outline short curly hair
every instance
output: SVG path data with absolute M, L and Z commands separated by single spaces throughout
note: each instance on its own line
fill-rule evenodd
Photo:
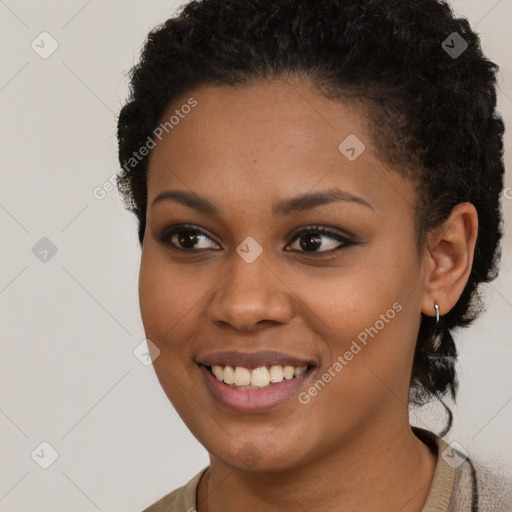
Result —
M 418 248 L 422 249 L 426 234 L 446 220 L 455 204 L 471 202 L 478 212 L 479 226 L 472 270 L 462 294 L 454 307 L 445 314 L 437 327 L 433 317 L 422 315 L 411 376 L 410 402 L 419 405 L 433 398 L 440 398 L 449 392 L 455 401 L 457 388 L 455 368 L 457 353 L 451 332 L 454 328 L 468 326 L 484 308 L 476 287 L 497 277 L 502 233 L 500 197 L 503 186 L 503 121 L 496 111 L 496 77 L 499 67 L 483 55 L 478 37 L 465 18 L 456 18 L 448 3 L 438 0 L 385 0 L 196 0 L 184 5 L 180 12 L 149 33 L 139 62 L 130 70 L 130 97 L 120 112 L 118 124 L 119 160 L 118 187 L 125 200 L 126 207 L 136 214 L 139 224 L 139 239 L 142 246 L 146 221 L 148 156 L 138 159 L 135 166 L 132 156 L 152 135 L 171 103 L 179 97 L 203 85 L 237 86 L 275 78 L 293 77 L 310 81 L 324 97 L 336 100 L 357 102 L 371 121 L 373 139 L 382 160 L 415 183 L 419 197 L 415 212 Z M 452 422 L 451 411 L 447 408 L 449 416 L 447 432 Z

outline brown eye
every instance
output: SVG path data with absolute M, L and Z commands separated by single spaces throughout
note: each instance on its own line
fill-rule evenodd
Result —
M 201 230 L 192 226 L 184 225 L 178 225 L 165 229 L 158 237 L 158 241 L 174 250 L 193 251 L 196 249 L 201 250 L 212 249 L 216 250 L 219 246 L 205 233 Z M 213 242 L 214 247 L 211 247 L 212 244 L 208 244 L 207 240 Z
M 299 242 L 300 250 L 292 249 L 298 252 L 315 253 L 331 253 L 333 252 L 355 244 L 352 240 L 334 231 L 319 226 L 315 226 L 302 231 L 296 234 L 293 240 Z
M 190 249 L 194 247 L 198 240 L 198 236 L 194 231 L 190 230 L 184 230 L 173 235 L 177 238 L 176 239 L 178 244 L 181 248 Z

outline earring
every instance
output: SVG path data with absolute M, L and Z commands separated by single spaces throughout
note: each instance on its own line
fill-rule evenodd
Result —
M 436 326 L 439 322 L 440 317 L 439 310 L 439 306 L 437 300 L 438 299 L 434 300 L 434 306 L 436 318 Z

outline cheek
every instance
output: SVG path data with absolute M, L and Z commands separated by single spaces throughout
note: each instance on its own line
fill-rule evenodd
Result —
M 161 250 L 152 239 L 148 239 L 143 245 L 139 277 L 139 299 L 144 324 L 154 329 L 163 326 L 170 326 L 185 314 L 188 307 L 188 297 L 192 297 L 194 287 L 198 286 L 197 279 L 187 275 L 187 269 L 183 266 L 179 267 L 172 264 L 165 250 Z
M 404 314 L 399 315 L 393 305 L 398 301 L 403 307 L 418 284 L 418 271 L 411 257 L 398 257 L 392 254 L 386 256 L 384 250 L 370 251 L 379 255 L 371 255 L 369 250 L 366 254 L 362 251 L 350 258 L 345 260 L 344 265 L 334 268 L 291 270 L 286 273 L 281 273 L 281 277 L 287 284 L 297 298 L 297 315 L 303 318 L 306 324 L 315 326 L 315 330 L 329 341 L 329 346 L 334 350 L 344 350 L 346 343 L 360 334 L 363 339 L 365 330 L 377 324 L 378 331 L 389 331 L 390 324 L 400 324 Z
M 360 275 L 354 274 L 336 279 L 328 279 L 324 282 L 317 280 L 302 280 L 301 289 L 294 289 L 304 305 L 300 313 L 306 324 L 318 334 L 318 350 L 323 351 L 323 361 L 331 366 L 340 359 L 343 366 L 338 372 L 351 373 L 349 384 L 355 388 L 369 377 L 369 370 L 373 369 L 377 372 L 382 368 L 387 368 L 390 374 L 410 357 L 411 344 L 407 332 L 414 333 L 415 322 L 411 322 L 412 308 L 405 306 L 405 295 L 400 287 L 382 283 L 377 286 L 367 273 Z
M 194 368 L 193 355 L 194 345 L 189 341 L 199 338 L 198 331 L 204 328 L 207 321 L 207 304 L 211 297 L 208 293 L 222 277 L 219 272 L 206 268 L 199 272 L 197 266 L 190 264 L 180 264 L 170 261 L 169 255 L 156 246 L 156 242 L 149 240 L 143 249 L 139 277 L 139 300 L 142 320 L 146 336 L 161 350 L 160 366 L 167 364 L 175 372 L 180 374 Z
M 197 367 L 193 361 L 193 347 L 189 340 L 195 338 L 195 333 L 200 324 L 198 316 L 204 304 L 201 299 L 208 287 L 193 271 L 170 263 L 164 251 L 154 250 L 149 240 L 147 246 L 143 248 L 139 278 L 139 298 L 141 314 L 146 337 L 158 347 L 160 353 L 153 363 L 153 367 L 164 391 L 171 402 L 190 429 L 194 431 L 193 414 L 201 416 L 207 405 L 201 398 L 201 392 L 198 386 Z M 190 408 L 191 397 L 192 403 L 202 405 L 198 409 L 201 414 L 195 413 Z
M 330 269 L 322 274 L 304 275 L 290 286 L 300 299 L 301 308 L 298 313 L 309 327 L 317 333 L 319 342 L 318 349 L 323 355 L 323 364 L 317 377 L 327 382 L 324 388 L 322 382 L 303 398 L 305 402 L 314 395 L 318 407 L 328 408 L 334 403 L 351 404 L 355 407 L 371 409 L 370 403 L 376 404 L 386 398 L 396 401 L 395 394 L 406 400 L 416 337 L 419 326 L 419 303 L 421 299 L 417 262 L 413 254 L 379 251 L 378 257 L 366 260 L 363 264 L 355 263 L 342 269 Z
M 171 339 L 181 339 L 174 335 L 174 331 L 179 329 L 187 320 L 187 315 L 191 313 L 198 298 L 195 288 L 199 286 L 197 280 L 192 276 L 188 276 L 186 271 L 177 268 L 151 247 L 151 240 L 143 247 L 139 278 L 139 300 L 142 319 L 146 334 L 160 349 L 171 349 L 166 340 Z

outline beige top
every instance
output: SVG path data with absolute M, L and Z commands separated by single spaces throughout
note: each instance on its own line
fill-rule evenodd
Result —
M 415 435 L 428 445 L 438 456 L 437 463 L 430 490 L 421 512 L 512 512 L 512 506 L 509 482 L 491 472 L 473 461 L 431 432 L 412 426 Z M 196 512 L 196 494 L 199 481 L 209 467 L 205 467 L 185 485 L 168 494 L 142 512 Z

